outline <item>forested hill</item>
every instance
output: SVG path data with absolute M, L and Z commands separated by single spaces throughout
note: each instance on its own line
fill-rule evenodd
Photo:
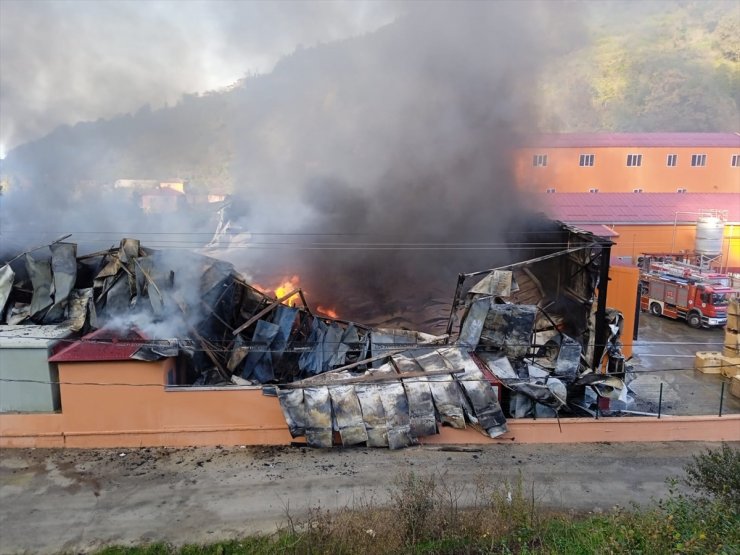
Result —
M 589 26 L 591 40 L 588 45 L 564 56 L 542 76 L 543 95 L 542 126 L 551 131 L 685 132 L 736 131 L 740 128 L 740 10 L 736 2 L 718 3 L 698 0 L 694 2 L 629 2 L 623 10 L 600 9 L 605 3 L 593 2 Z
M 247 77 L 228 90 L 184 96 L 177 105 L 154 110 L 148 107 L 115 118 L 60 127 L 45 137 L 12 150 L 0 168 L 13 181 L 45 182 L 63 185 L 85 182 L 100 184 L 124 177 L 147 178 L 185 178 L 196 184 L 227 189 L 233 187 L 235 158 L 244 166 L 253 158 L 269 156 L 275 165 L 297 148 L 278 131 L 292 117 L 308 117 L 307 112 L 329 112 L 340 102 L 345 115 L 352 113 L 352 102 L 367 102 L 372 93 L 363 89 L 363 51 L 381 36 L 399 32 L 398 21 L 368 36 L 302 50 L 282 60 L 270 75 Z M 579 40 L 549 61 L 537 77 L 536 120 L 540 131 L 738 131 L 740 96 L 740 24 L 736 2 L 585 2 L 574 6 L 580 8 L 587 40 Z M 361 141 L 363 130 L 352 127 L 351 122 L 339 122 L 336 142 Z M 349 81 L 361 93 L 354 97 L 346 94 Z M 259 174 L 250 177 L 259 182 Z

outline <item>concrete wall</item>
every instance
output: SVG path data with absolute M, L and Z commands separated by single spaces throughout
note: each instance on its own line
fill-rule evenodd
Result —
M 48 354 L 46 347 L 42 348 L 25 347 L 17 348 L 0 347 L 0 377 L 4 380 L 34 380 L 40 382 L 57 382 L 58 378 L 55 365 L 51 365 L 47 362 Z M 51 412 L 60 408 L 59 401 L 59 386 L 46 383 L 37 383 L 2 381 L 0 385 L 0 412 Z
M 598 148 L 584 147 L 552 148 L 521 148 L 515 155 L 515 172 L 518 184 L 527 191 L 544 192 L 549 188 L 555 188 L 557 192 L 586 192 L 595 187 L 601 192 L 631 192 L 639 187 L 645 192 L 677 192 L 677 188 L 683 188 L 692 193 L 737 192 L 740 188 L 740 168 L 731 166 L 731 157 L 740 153 L 737 148 L 719 147 L 622 147 Z M 595 154 L 594 167 L 579 167 L 579 154 Z M 642 165 L 638 167 L 626 167 L 627 154 L 642 154 Z M 691 167 L 691 154 L 707 154 L 705 167 Z M 533 155 L 548 155 L 547 167 L 533 167 Z M 668 154 L 678 154 L 677 167 L 667 167 L 666 161 Z
M 56 414 L 0 414 L 0 448 L 21 447 L 70 447 L 77 448 L 167 446 L 245 445 L 288 444 L 292 441 L 276 397 L 265 397 L 259 388 L 244 388 L 171 390 L 164 386 L 165 376 L 174 364 L 171 359 L 159 362 L 61 363 L 59 369 L 62 388 L 63 412 Z M 423 443 L 486 443 L 490 442 L 559 443 L 615 441 L 740 441 L 740 414 L 723 417 L 694 417 L 579 419 L 509 420 L 510 432 L 500 439 L 492 440 L 473 429 L 459 430 L 443 427 L 440 435 L 424 438 Z M 74 385 L 83 383 L 103 385 Z

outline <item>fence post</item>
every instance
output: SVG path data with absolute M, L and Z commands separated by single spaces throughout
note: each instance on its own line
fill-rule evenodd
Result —
M 724 379 L 721 383 L 720 406 L 719 404 L 719 417 L 722 417 L 723 407 L 723 401 L 725 385 Z
M 658 419 L 662 418 L 661 417 L 662 404 L 663 388 L 663 384 L 661 381 L 660 383 L 659 397 L 658 412 Z

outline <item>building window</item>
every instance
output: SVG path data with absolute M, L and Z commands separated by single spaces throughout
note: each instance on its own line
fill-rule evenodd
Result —
M 642 193 L 643 191 L 643 189 L 641 188 L 635 188 L 634 190 L 633 188 L 633 193 Z
M 677 193 L 686 193 L 687 191 L 687 189 L 685 188 L 677 188 Z
M 583 167 L 587 167 L 594 166 L 594 154 L 581 154 L 580 157 L 579 162 L 579 166 Z
M 597 188 L 590 188 L 589 191 L 589 193 L 598 193 L 599 189 Z
M 546 193 L 551 194 L 555 193 L 556 191 L 556 189 L 554 188 L 548 188 L 547 190 L 546 188 Z
M 536 167 L 543 167 L 547 166 L 547 155 L 539 154 L 533 156 L 533 166 Z
M 627 157 L 627 166 L 630 167 L 634 167 L 641 166 L 642 159 L 642 155 L 640 154 L 629 154 Z
M 677 166 L 677 155 L 675 154 L 668 154 L 667 157 L 666 165 L 669 167 L 673 167 Z
M 736 154 L 734 155 L 732 155 L 731 162 L 731 166 L 736 167 L 740 167 L 740 155 Z
M 691 161 L 691 166 L 694 167 L 701 167 L 706 166 L 706 154 L 692 154 Z

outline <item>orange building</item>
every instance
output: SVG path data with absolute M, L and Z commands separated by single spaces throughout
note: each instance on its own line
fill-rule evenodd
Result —
M 587 192 L 610 193 L 644 192 L 655 193 L 740 193 L 740 134 L 736 133 L 576 133 L 572 134 L 547 134 L 529 138 L 526 147 L 516 151 L 514 170 L 518 185 L 525 190 L 535 192 L 566 193 Z
M 612 257 L 628 264 L 635 264 L 642 253 L 671 253 L 690 252 L 696 250 L 697 221 L 702 213 L 713 212 L 721 216 L 724 225 L 719 256 L 716 265 L 721 270 L 740 272 L 740 193 L 609 193 L 605 194 L 573 193 L 543 194 L 546 213 L 551 217 L 593 232 L 598 235 L 606 235 L 615 243 L 611 251 Z

